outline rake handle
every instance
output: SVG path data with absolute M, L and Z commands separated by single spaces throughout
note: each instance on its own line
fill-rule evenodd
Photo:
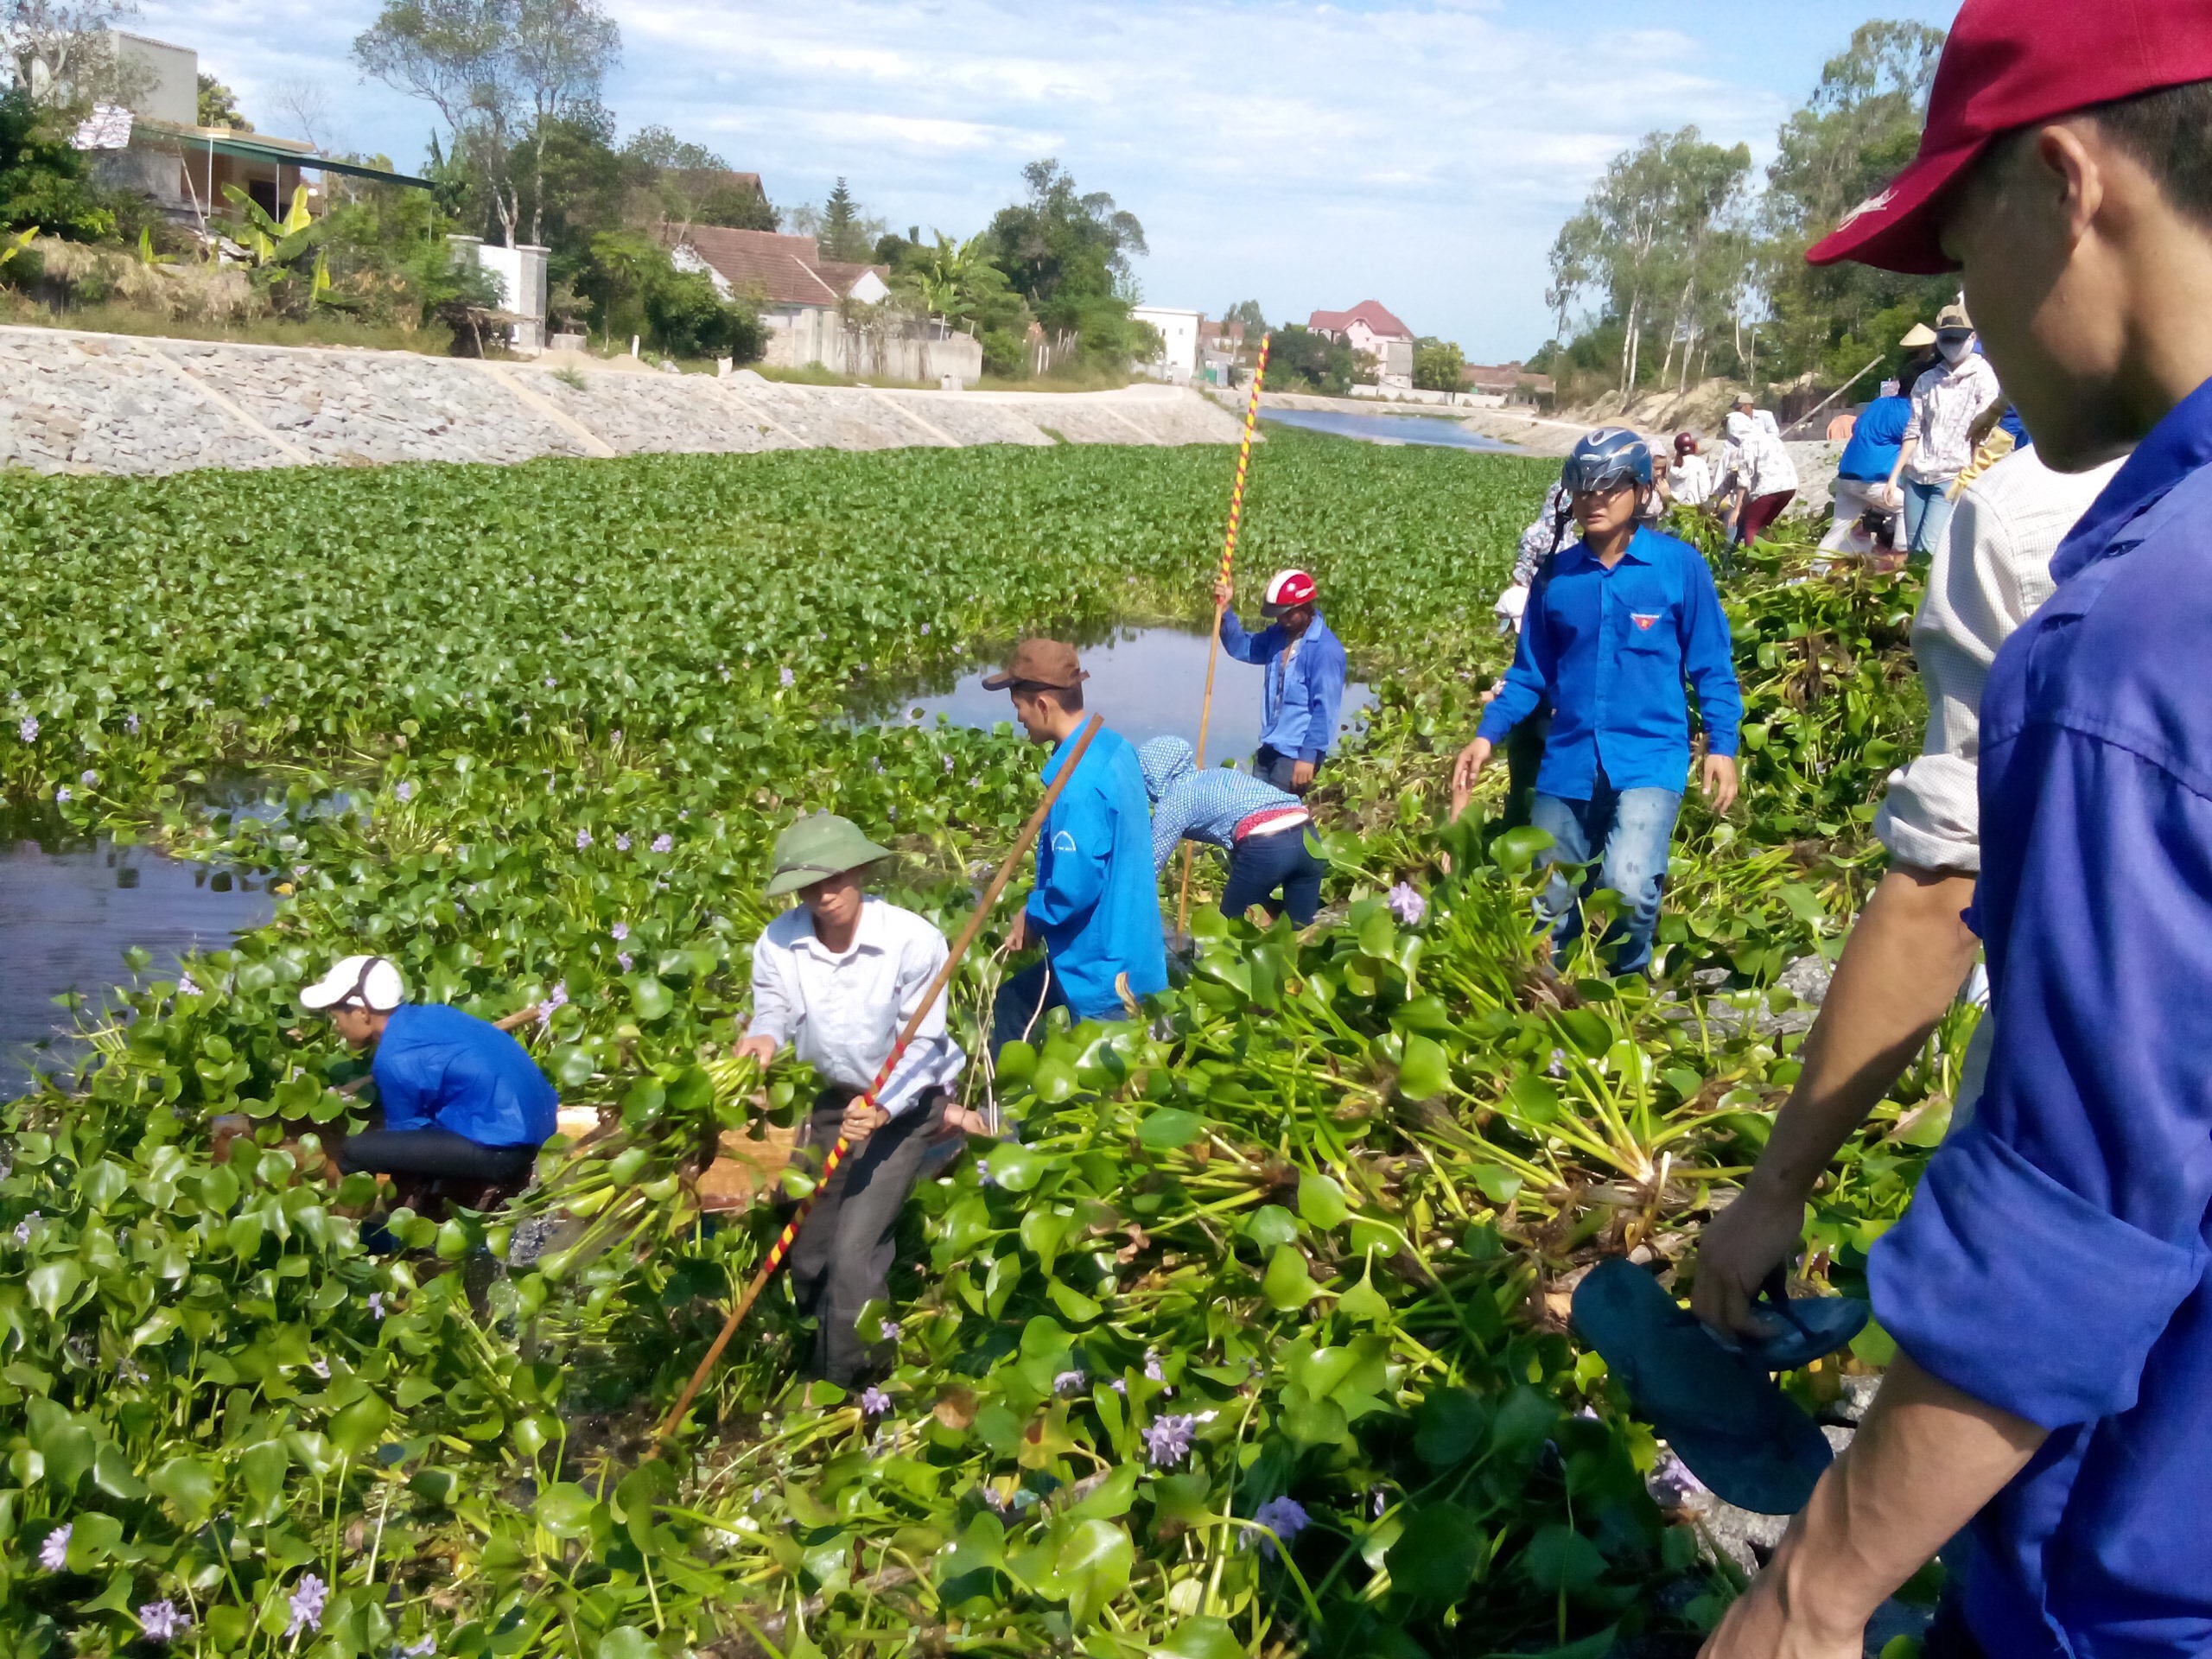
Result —
M 939 996 L 944 994 L 1021 858 L 1033 845 L 1052 809 L 1104 722 L 1094 715 L 993 878 L 862 1098 L 872 1105 Z M 817 1199 L 850 1147 L 842 1131 L 825 1159 L 819 1179 L 781 1233 L 658 1430 L 656 1442 L 664 1445 L 671 1438 L 752 1306 L 785 1260 Z

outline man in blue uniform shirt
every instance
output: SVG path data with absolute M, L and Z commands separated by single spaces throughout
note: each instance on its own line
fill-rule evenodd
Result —
M 1861 1428 L 1708 1647 L 1715 1659 L 1854 1656 L 1873 1609 L 1960 1528 L 1972 1526 L 1962 1599 L 1929 1637 L 1929 1659 L 2182 1659 L 2212 1652 L 2212 35 L 2203 0 L 1968 0 L 1948 35 L 1916 162 L 1808 256 L 1926 274 L 1957 266 L 1990 357 L 2052 468 L 2079 472 L 2135 447 L 2051 560 L 2056 591 L 1999 652 L 1980 705 L 1980 869 L 1969 920 L 1986 944 L 1993 1024 L 1985 1086 L 1932 1158 L 1908 1212 L 1872 1249 L 1868 1277 L 1877 1314 L 1899 1351 Z
M 303 1007 L 327 1014 L 341 1039 L 356 1050 L 375 1049 L 372 1070 L 383 1122 L 378 1128 L 346 1137 L 336 1155 L 342 1172 L 366 1171 L 417 1179 L 445 1179 L 509 1189 L 526 1181 L 537 1151 L 555 1131 L 558 1101 L 550 1083 L 514 1038 L 489 1023 L 449 1006 L 406 1004 L 403 978 L 394 964 L 381 957 L 355 956 L 342 959 L 300 996 Z
M 1617 929 L 1616 973 L 1643 972 L 1649 964 L 1675 823 L 1692 755 L 1685 680 L 1695 690 L 1707 740 L 1703 782 L 1716 811 L 1726 813 L 1738 792 L 1735 759 L 1742 702 L 1730 654 L 1730 632 L 1704 558 L 1683 541 L 1637 524 L 1653 485 L 1649 448 L 1634 433 L 1618 428 L 1597 430 L 1577 444 L 1563 474 L 1582 538 L 1558 553 L 1527 602 L 1516 661 L 1455 766 L 1453 816 L 1458 816 L 1497 743 L 1543 704 L 1554 709 L 1529 821 L 1554 838 L 1548 861 L 1573 865 L 1599 861 L 1591 883 L 1619 893 L 1628 907 Z M 1555 874 L 1542 901 L 1560 948 L 1579 936 L 1580 916 L 1568 880 Z
M 1128 1002 L 1166 988 L 1165 944 L 1152 858 L 1147 798 L 1134 749 L 1124 738 L 1101 726 L 1041 828 L 1035 849 L 1035 887 L 1013 929 L 1012 949 L 1041 942 L 1045 957 L 1008 978 L 999 992 L 993 1012 L 993 1049 L 1033 1033 L 1046 1009 L 1065 1006 L 1078 1019 L 1119 1020 L 1128 1016 Z M 1017 719 L 1033 741 L 1054 746 L 1042 779 L 1049 787 L 1080 740 L 1085 723 L 1082 684 L 1088 677 L 1072 645 L 1034 638 L 1020 643 L 1003 672 L 982 680 L 985 689 L 1010 690 Z
M 1348 665 L 1344 649 L 1318 612 L 1315 580 L 1304 570 L 1284 569 L 1271 576 L 1264 591 L 1262 612 L 1272 624 L 1257 634 L 1249 633 L 1232 609 L 1233 584 L 1217 582 L 1214 597 L 1222 609 L 1220 639 L 1230 657 L 1264 668 L 1262 726 L 1253 771 L 1264 782 L 1302 797 L 1336 738 Z

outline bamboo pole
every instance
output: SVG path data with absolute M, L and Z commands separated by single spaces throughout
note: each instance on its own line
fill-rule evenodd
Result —
M 1272 336 L 1262 334 L 1249 392 L 1217 583 L 1230 581 L 1239 531 L 1256 417 Z M 1196 759 L 1201 769 L 1206 765 L 1206 748 L 1222 621 L 1227 606 L 1217 596 L 1213 619 Z M 1186 932 L 1194 848 L 1187 840 L 1184 844 L 1177 925 L 1178 933 Z
M 944 993 L 1008 881 L 1017 863 L 1033 845 L 1048 814 L 1104 722 L 1093 715 L 1071 753 L 1019 835 L 1014 847 L 989 884 L 862 1098 L 872 1105 L 931 1009 Z M 828 1154 L 816 1185 L 781 1233 L 657 1432 L 656 1440 L 664 1445 L 671 1438 L 693 1401 L 750 1309 L 789 1253 L 819 1195 L 850 1147 L 842 1132 Z

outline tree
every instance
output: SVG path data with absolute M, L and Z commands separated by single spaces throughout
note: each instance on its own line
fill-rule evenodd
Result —
M 240 132 L 253 132 L 254 127 L 237 110 L 234 93 L 212 74 L 201 71 L 197 77 L 197 121 L 203 127 L 227 128 Z
M 868 263 L 875 239 L 881 232 L 880 223 L 867 219 L 852 196 L 844 176 L 840 175 L 823 206 L 816 234 L 822 257 L 850 263 Z
M 522 226 L 521 199 L 526 191 L 532 201 L 528 238 L 536 243 L 542 234 L 543 142 L 530 143 L 530 172 L 518 181 L 513 164 L 516 148 L 524 139 L 542 140 L 551 123 L 596 105 L 601 85 L 620 55 L 620 31 L 594 0 L 387 0 L 377 22 L 353 41 L 353 57 L 364 72 L 433 105 L 446 123 L 454 157 L 480 181 L 505 242 L 516 243 Z
M 128 105 L 144 91 L 145 74 L 118 60 L 108 30 L 137 16 L 137 7 L 127 0 L 0 0 L 0 52 L 4 52 L 16 86 L 40 109 L 80 112 L 97 102 Z
M 1077 335 L 1084 353 L 1096 365 L 1127 365 L 1143 340 L 1128 325 L 1135 295 L 1132 257 L 1148 252 L 1141 223 L 1105 193 L 1079 194 L 1075 181 L 1054 159 L 1030 162 L 1022 171 L 1028 198 L 998 212 L 987 231 L 991 260 L 1048 332 Z
M 104 240 L 115 236 L 118 224 L 113 211 L 86 179 L 86 160 L 54 126 L 50 111 L 39 107 L 26 87 L 17 85 L 0 93 L 0 230 L 18 231 L 35 227 L 48 235 L 75 241 Z
M 1417 388 L 1442 391 L 1456 391 L 1460 388 L 1465 359 L 1460 346 L 1433 337 L 1422 337 L 1415 342 L 1414 382 Z
M 1268 378 L 1280 391 L 1298 387 L 1332 395 L 1346 395 L 1358 368 L 1357 356 L 1344 340 L 1314 333 L 1302 325 L 1287 324 L 1274 332 L 1270 350 Z
M 650 125 L 639 130 L 621 149 L 622 161 L 650 180 L 661 219 L 686 226 L 699 224 L 742 229 L 775 230 L 778 216 L 753 175 L 736 173 L 721 156 L 696 143 L 680 140 L 665 126 Z
M 1243 325 L 1247 340 L 1255 340 L 1268 332 L 1268 325 L 1258 302 L 1248 299 L 1238 302 L 1227 308 L 1224 315 L 1224 323 L 1240 323 Z

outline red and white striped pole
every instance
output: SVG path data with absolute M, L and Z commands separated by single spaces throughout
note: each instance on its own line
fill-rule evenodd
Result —
M 1249 391 L 1217 579 L 1223 584 L 1230 581 L 1240 528 L 1253 439 L 1272 335 L 1263 334 Z M 1226 604 L 1217 599 L 1197 749 L 1197 765 L 1205 767 L 1220 631 Z M 1188 841 L 1184 845 L 1177 929 L 1179 932 L 1186 931 L 1194 847 Z

